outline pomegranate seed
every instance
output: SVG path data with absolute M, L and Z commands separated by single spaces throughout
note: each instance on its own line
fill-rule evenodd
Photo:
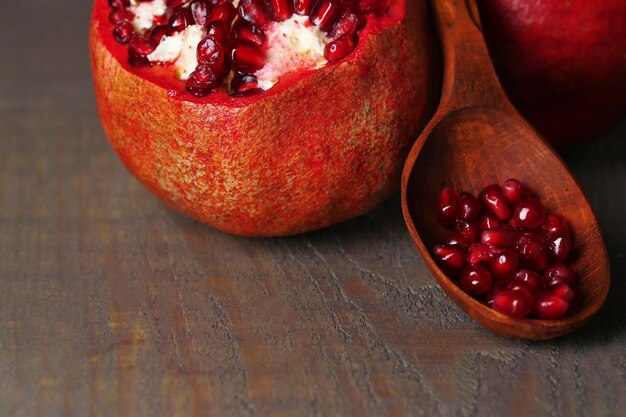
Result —
M 199 43 L 197 47 L 197 59 L 200 64 L 203 64 L 210 68 L 217 78 L 222 78 L 227 74 L 229 69 L 226 60 L 226 54 L 224 48 L 221 44 L 211 37 L 205 36 Z
M 207 20 L 209 15 L 210 9 L 210 4 L 203 0 L 195 0 L 191 2 L 191 3 L 189 8 L 196 24 L 204 26 L 209 22 Z
M 252 24 L 258 27 L 263 27 L 264 24 L 269 21 L 268 13 L 266 9 L 262 0 L 240 0 L 238 7 L 238 13 L 240 17 L 246 20 Z
M 481 212 L 482 208 L 479 201 L 472 195 L 467 192 L 461 192 L 458 197 L 460 210 L 459 216 L 463 219 L 468 220 L 473 220 L 478 218 Z
M 270 10 L 271 10 L 274 21 L 283 21 L 289 18 L 293 15 L 294 11 L 294 7 L 293 0 L 268 0 Z
M 127 9 L 114 9 L 109 16 L 109 20 L 114 24 L 117 24 L 123 21 L 127 21 L 131 22 L 134 18 L 134 13 Z
M 157 45 L 152 40 L 142 37 L 135 37 L 129 44 L 128 51 L 130 64 L 134 66 L 141 67 L 150 65 L 150 62 L 146 56 L 153 52 Z
M 154 43 L 159 44 L 162 40 L 164 37 L 169 36 L 171 35 L 172 31 L 169 25 L 158 25 L 156 26 L 150 30 L 150 38 Z
M 507 225 L 496 227 L 483 231 L 481 237 L 481 242 L 495 246 L 501 248 L 515 248 L 517 241 L 519 237 L 519 232 Z
M 502 225 L 502 223 L 495 214 L 494 214 L 490 212 L 486 212 L 484 213 L 483 213 L 480 219 L 480 225 L 482 230 L 487 230 L 492 228 L 497 227 Z
M 515 251 L 507 249 L 502 249 L 493 255 L 489 263 L 489 267 L 495 279 L 506 280 L 511 279 L 514 275 L 518 266 L 518 256 Z
M 549 291 L 542 291 L 537 293 L 533 299 L 532 310 L 533 314 L 542 319 L 557 319 L 563 316 L 567 311 L 569 307 L 569 303 L 563 299 L 553 294 Z
M 462 272 L 459 279 L 459 286 L 467 293 L 475 295 L 485 294 L 490 290 L 493 282 L 492 276 L 488 270 L 479 266 L 468 266 Z
M 577 298 L 576 293 L 575 285 L 569 285 L 563 282 L 561 283 L 557 283 L 549 286 L 545 289 L 554 295 L 559 297 L 565 300 L 566 302 L 571 303 Z
M 212 8 L 206 20 L 209 22 L 221 21 L 225 23 L 230 27 L 233 20 L 237 14 L 235 7 L 230 2 L 226 2 L 217 4 Z
M 389 7 L 389 0 L 359 0 L 359 7 L 363 12 L 368 13 L 374 14 L 376 16 L 380 16 L 384 15 L 387 11 Z
M 460 210 L 459 205 L 458 194 L 452 188 L 445 188 L 440 192 L 438 200 L 438 214 L 439 222 L 443 225 L 454 225 L 459 215 Z M 327 49 L 328 47 L 330 44 L 327 45 Z
M 196 97 L 202 97 L 207 95 L 216 89 L 219 85 L 220 81 L 216 76 L 209 66 L 200 63 L 190 75 L 186 83 L 186 90 Z
M 295 13 L 296 13 L 300 15 L 306 15 L 306 16 L 310 15 L 312 9 L 314 4 L 314 0 L 296 0 L 294 1 L 294 5 Z
M 559 283 L 575 284 L 576 280 L 575 274 L 573 270 L 569 267 L 565 265 L 557 265 L 549 267 L 545 270 L 543 274 L 543 278 L 544 286 L 548 286 L 553 285 Z
M 541 277 L 537 272 L 527 269 L 523 269 L 518 271 L 517 271 L 513 279 L 514 281 L 518 281 L 525 282 L 528 286 L 531 292 L 534 293 L 539 290 L 543 288 L 543 285 Z
M 531 301 L 525 293 L 521 291 L 505 290 L 494 294 L 492 308 L 497 311 L 513 318 L 521 319 L 527 316 L 531 310 Z
M 568 222 L 563 216 L 556 214 L 550 214 L 546 216 L 542 229 L 543 233 L 547 236 L 557 232 L 562 232 L 566 234 L 571 237 L 570 227 Z
M 181 7 L 174 10 L 174 11 L 168 21 L 168 24 L 171 28 L 173 32 L 183 31 L 185 28 L 194 23 L 194 18 L 190 9 Z
M 491 258 L 494 253 L 493 248 L 486 244 L 482 243 L 474 243 L 469 247 L 468 256 L 468 262 L 473 265 L 476 265 L 484 262 L 488 262 Z
M 337 23 L 333 27 L 330 33 L 330 38 L 334 40 L 339 38 L 345 35 L 354 35 L 359 28 L 365 24 L 365 19 L 363 15 L 359 12 L 355 11 L 351 9 L 346 9 Z
M 266 41 L 266 36 L 262 30 L 252 25 L 248 22 L 242 19 L 238 19 L 233 26 L 233 31 L 235 38 L 242 39 L 246 39 L 260 46 Z
M 491 290 L 486 294 L 485 298 L 485 302 L 488 306 L 492 307 L 493 301 L 493 297 L 500 292 L 506 290 L 507 284 L 507 282 L 503 281 L 499 281 L 495 280 L 497 281 L 493 281 Z
M 541 201 L 535 198 L 528 198 L 516 204 L 512 222 L 516 226 L 532 229 L 540 227 L 543 223 L 545 218 L 545 208 Z
M 167 0 L 166 3 L 169 9 L 170 8 L 174 8 L 182 5 L 186 3 L 189 0 Z M 149 0 L 139 0 L 142 1 L 151 1 Z
M 484 188 L 479 197 L 481 204 L 497 216 L 499 220 L 506 221 L 511 215 L 511 210 L 508 204 L 502 194 L 502 190 L 498 184 L 493 184 Z
M 569 254 L 571 249 L 572 243 L 569 237 L 566 233 L 562 231 L 558 231 L 548 236 L 546 240 L 546 245 L 548 253 L 551 259 L 555 261 L 560 261 L 562 262 L 566 260 Z
M 341 18 L 342 8 L 338 0 L 318 0 L 315 5 L 310 15 L 310 22 L 320 27 L 321 30 L 325 32 L 329 32 L 333 25 Z M 337 46 L 338 52 L 331 55 L 335 60 L 343 58 L 345 55 L 338 58 L 334 57 L 340 55 L 347 49 L 347 45 L 342 45 L 341 49 Z M 344 44 L 349 41 L 343 41 Z
M 520 262 L 525 266 L 537 270 L 542 270 L 548 266 L 548 256 L 546 252 L 543 239 L 535 233 L 524 233 L 518 240 L 516 246 L 517 253 L 518 253 Z
M 459 246 L 463 248 L 464 250 L 468 248 L 472 243 L 472 241 L 468 239 L 469 238 L 465 235 L 461 233 L 457 232 L 453 232 L 444 243 L 447 245 L 452 246 Z
M 522 281 L 510 280 L 511 281 L 507 281 L 506 289 L 508 290 L 515 291 L 519 291 L 524 293 L 528 298 L 528 299 L 532 299 L 534 292 L 530 286 L 526 282 Z
M 266 57 L 264 52 L 255 44 L 245 39 L 238 39 L 234 41 L 231 53 L 231 58 L 233 69 L 236 71 L 247 73 L 253 73 L 264 66 Z
M 346 57 L 354 48 L 354 43 L 352 35 L 344 35 L 326 45 L 324 53 L 325 57 L 330 61 L 337 61 L 342 59 Z
M 119 43 L 124 44 L 131 42 L 135 35 L 134 27 L 132 23 L 128 21 L 122 21 L 116 25 L 113 32 L 114 39 Z
M 521 201 L 532 196 L 532 193 L 529 187 L 519 181 L 515 179 L 508 179 L 504 184 L 502 191 L 504 197 L 511 206 L 514 206 Z
M 226 49 L 230 43 L 229 34 L 229 26 L 223 21 L 217 20 L 212 22 L 207 26 L 206 37 L 210 37 L 220 44 Z M 243 21 L 242 19 L 238 21 Z
M 109 5 L 114 8 L 117 9 L 128 8 L 130 5 L 130 0 L 109 0 Z
M 464 235 L 472 242 L 478 242 L 480 235 L 480 228 L 477 222 L 474 221 L 458 220 L 455 226 L 455 230 L 460 233 Z
M 456 276 L 463 269 L 466 264 L 466 252 L 457 246 L 440 245 L 436 245 L 433 250 L 433 255 L 435 260 L 439 266 L 447 275 Z
M 258 89 L 257 77 L 251 74 L 236 73 L 231 81 L 231 92 L 234 93 L 239 94 Z

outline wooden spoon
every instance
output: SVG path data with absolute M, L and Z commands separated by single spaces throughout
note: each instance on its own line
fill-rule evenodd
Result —
M 570 172 L 553 150 L 517 112 L 506 97 L 491 64 L 474 7 L 461 0 L 433 0 L 444 54 L 444 76 L 441 100 L 437 111 L 413 147 L 405 164 L 402 181 L 402 205 L 404 217 L 416 246 L 445 293 L 460 307 L 479 323 L 497 333 L 521 339 L 541 340 L 560 336 L 581 326 L 601 307 L 608 293 L 610 282 L 609 262 L 599 227 L 588 201 Z M 516 178 L 529 185 L 540 197 L 548 210 L 565 216 L 571 224 L 574 241 L 571 257 L 584 299 L 576 311 L 559 320 L 512 319 L 488 307 L 467 294 L 442 272 L 431 257 L 430 252 L 435 244 L 442 242 L 449 232 L 439 225 L 436 214 L 437 195 L 444 186 L 477 194 L 484 186 L 493 183 L 502 184 L 507 178 Z

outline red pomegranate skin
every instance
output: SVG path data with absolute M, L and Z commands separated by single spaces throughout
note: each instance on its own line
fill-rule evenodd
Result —
M 505 89 L 514 105 L 554 146 L 562 148 L 600 137 L 626 117 L 626 0 L 477 0 L 484 33 L 497 72 Z
M 401 169 L 410 146 L 434 110 L 440 87 L 440 62 L 437 42 L 425 1 L 397 1 L 391 6 L 388 16 L 367 25 L 359 34 L 359 42 L 354 52 L 345 59 L 316 70 L 285 76 L 270 91 L 254 96 L 236 99 L 221 90 L 201 99 L 191 97 L 166 67 L 131 68 L 127 61 L 126 48 L 113 40 L 108 17 L 110 10 L 106 0 L 95 0 L 90 26 L 90 49 L 97 104 L 105 132 L 124 165 L 148 188 L 168 205 L 199 221 L 230 233 L 249 236 L 274 236 L 295 234 L 325 227 L 362 214 L 372 209 L 398 188 Z

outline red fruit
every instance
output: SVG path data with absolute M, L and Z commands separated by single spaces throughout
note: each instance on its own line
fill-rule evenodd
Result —
M 506 221 L 511 215 L 511 210 L 502 193 L 501 187 L 495 183 L 484 188 L 480 194 L 479 199 L 482 205 L 498 217 L 499 220 Z
M 544 222 L 546 210 L 542 202 L 536 198 L 528 198 L 516 204 L 512 220 L 511 219 L 513 225 L 529 229 L 534 229 L 540 227 Z
M 518 256 L 515 251 L 507 249 L 501 249 L 499 252 L 493 255 L 489 263 L 489 268 L 494 278 L 502 280 L 512 279 L 518 267 Z
M 117 23 L 114 29 L 113 35 L 116 41 L 122 44 L 126 44 L 130 42 L 135 36 L 135 32 L 134 27 L 132 23 L 128 21 L 122 21 Z
M 500 221 L 496 215 L 490 212 L 486 212 L 481 215 L 480 220 L 480 226 L 483 231 L 486 230 L 496 227 L 501 226 L 502 222 Z
M 261 27 L 270 20 L 268 12 L 262 0 L 240 0 L 238 7 L 238 15 L 253 25 Z
M 466 264 L 466 252 L 461 248 L 457 246 L 436 245 L 433 250 L 433 258 L 445 274 L 451 276 L 456 276 L 462 271 Z
M 294 7 L 293 0 L 269 0 L 269 4 L 272 14 L 274 21 L 283 21 L 289 18 L 293 15 L 294 11 Z
M 343 8 L 338 0 L 317 0 L 312 10 L 310 17 L 310 22 L 315 25 L 319 26 L 322 31 L 329 32 L 333 26 L 339 19 L 343 11 Z
M 351 53 L 354 48 L 354 43 L 352 39 L 352 35 L 344 35 L 326 45 L 324 53 L 325 57 L 330 61 L 335 61 L 340 60 L 344 58 Z
M 576 280 L 575 274 L 571 268 L 565 265 L 555 265 L 546 269 L 543 273 L 543 278 L 544 286 L 548 286 L 553 285 L 558 283 L 562 283 L 575 284 Z
M 521 291 L 506 290 L 496 293 L 493 297 L 492 308 L 497 311 L 515 319 L 521 319 L 527 316 L 531 310 L 531 301 L 528 297 L 528 295 Z
M 523 269 L 516 272 L 513 281 L 521 281 L 526 283 L 531 292 L 531 294 L 543 288 L 543 283 L 541 277 L 537 272 L 527 269 Z
M 355 37 L 356 50 L 341 61 L 341 65 L 327 64 L 319 68 L 294 69 L 271 89 L 253 94 L 249 78 L 239 85 L 244 93 L 230 96 L 231 78 L 224 78 L 212 94 L 199 98 L 186 91 L 186 82 L 175 78 L 173 65 L 137 69 L 128 64 L 151 65 L 141 47 L 131 55 L 128 46 L 117 43 L 112 36 L 114 25 L 108 20 L 112 10 L 107 0 L 95 0 L 90 25 L 90 48 L 97 104 L 106 134 L 125 165 L 139 180 L 167 204 L 200 221 L 232 233 L 259 236 L 294 234 L 328 226 L 362 214 L 374 208 L 398 188 L 401 170 L 416 133 L 421 130 L 435 108 L 440 75 L 436 38 L 425 2 L 405 4 L 405 0 L 394 1 L 392 12 L 382 20 L 368 15 L 368 23 L 377 29 L 375 36 Z M 210 1 L 213 5 L 207 19 L 210 23 L 217 17 L 231 26 L 234 8 L 230 2 Z M 202 93 L 209 78 L 197 76 Z M 364 108 L 368 109 L 369 117 L 362 117 Z M 151 50 L 157 43 L 149 39 Z M 169 20 L 172 8 L 164 16 Z
M 562 262 L 566 260 L 570 252 L 572 244 L 571 240 L 565 232 L 560 231 L 554 233 L 550 235 L 546 238 L 546 246 L 548 254 L 552 260 L 558 262 Z
M 314 0 L 295 0 L 294 3 L 294 7 L 295 13 L 296 13 L 300 15 L 310 15 L 310 14 L 315 2 Z
M 542 291 L 533 296 L 532 313 L 539 318 L 546 319 L 557 319 L 563 316 L 567 311 L 569 307 L 569 303 L 563 299 L 553 294 L 549 291 Z
M 467 266 L 462 272 L 459 278 L 459 285 L 466 293 L 474 295 L 479 295 L 487 293 L 491 288 L 493 280 L 490 272 L 486 269 L 479 266 Z
M 135 37 L 129 44 L 128 48 L 128 52 L 129 60 L 130 64 L 134 66 L 139 67 L 149 66 L 150 63 L 146 56 L 155 50 L 157 45 L 149 39 L 142 37 Z
M 624 0 L 516 0 L 483 0 L 478 2 L 482 26 L 490 53 L 502 84 L 517 109 L 553 144 L 562 147 L 593 138 L 599 138 L 626 115 L 626 6 Z
M 455 226 L 455 231 L 464 235 L 472 242 L 478 242 L 480 235 L 480 228 L 477 222 L 474 221 L 458 220 Z
M 266 58 L 265 53 L 255 44 L 244 39 L 236 39 L 233 44 L 231 54 L 231 59 L 233 70 L 246 73 L 253 73 L 259 70 L 264 66 Z
M 561 283 L 556 283 L 545 288 L 552 294 L 561 298 L 567 302 L 571 304 L 578 298 L 576 292 L 576 288 L 575 284 L 568 284 L 564 282 L 559 282 Z
M 460 212 L 458 196 L 457 192 L 450 188 L 445 188 L 440 193 L 438 199 L 438 213 L 437 211 L 439 222 L 443 225 L 449 226 L 455 224 Z
M 206 25 L 208 22 L 208 18 L 211 7 L 209 3 L 203 0 L 195 0 L 191 2 L 189 7 L 195 22 L 200 25 Z
M 249 94 L 259 92 L 259 90 L 256 76 L 250 74 L 238 73 L 237 72 L 231 81 L 231 91 L 236 94 Z
M 252 25 L 248 22 L 242 19 L 238 19 L 233 26 L 233 33 L 236 39 L 245 39 L 254 43 L 259 46 L 266 42 L 266 37 L 264 32 L 260 29 Z
M 558 232 L 562 232 L 571 237 L 570 227 L 568 222 L 563 216 L 556 214 L 548 214 L 545 219 L 544 223 L 542 226 L 542 231 L 546 237 L 554 233 Z
M 535 292 L 530 285 L 523 281 L 512 279 L 514 280 L 507 281 L 506 290 L 517 291 L 523 292 L 531 300 Z
M 477 199 L 471 194 L 467 192 L 462 192 L 458 194 L 459 207 L 460 209 L 459 216 L 461 219 L 470 220 L 474 220 L 478 218 L 480 214 L 482 209 L 481 205 Z
M 157 25 L 150 30 L 149 35 L 150 40 L 154 43 L 158 45 L 164 37 L 171 35 L 172 31 L 171 27 L 168 25 Z
M 485 263 L 489 261 L 494 253 L 494 249 L 488 245 L 483 243 L 474 243 L 469 247 L 468 254 L 468 262 L 473 265 L 476 265 L 481 263 Z
M 519 181 L 512 178 L 505 181 L 502 191 L 504 197 L 511 206 L 514 206 L 518 203 L 527 198 L 531 197 L 532 192 L 528 186 Z
M 500 281 L 494 280 L 492 284 L 492 288 L 491 289 L 485 296 L 485 302 L 490 308 L 493 304 L 493 297 L 498 293 L 507 289 L 508 282 L 504 281 Z
M 209 37 L 215 40 L 223 46 L 227 48 L 230 43 L 229 34 L 229 27 L 223 20 L 217 20 L 212 22 L 207 26 L 206 37 Z M 245 22 L 242 20 L 238 20 L 238 22 Z
M 218 87 L 220 82 L 219 77 L 215 74 L 210 66 L 206 64 L 199 64 L 195 71 L 191 73 L 186 83 L 186 88 L 192 95 L 201 97 L 206 95 L 214 90 Z
M 174 9 L 174 11 L 168 21 L 168 24 L 171 28 L 173 32 L 177 32 L 182 31 L 190 25 L 195 23 L 193 14 L 189 8 L 181 8 Z
M 495 246 L 499 248 L 515 248 L 520 235 L 520 233 L 511 227 L 506 225 L 502 226 L 496 227 L 483 231 L 481 237 L 481 242 L 487 244 Z
M 447 239 L 444 243 L 451 246 L 459 246 L 466 250 L 471 244 L 472 246 L 472 241 L 465 235 L 458 232 L 454 232 L 449 235 Z
M 517 240 L 516 248 L 521 264 L 528 268 L 531 268 L 537 270 L 542 270 L 548 266 L 548 257 L 544 243 L 544 240 L 536 234 L 532 233 L 525 233 Z

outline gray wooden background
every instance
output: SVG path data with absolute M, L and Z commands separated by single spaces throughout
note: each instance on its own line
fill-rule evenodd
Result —
M 10 417 L 149 416 L 626 416 L 626 127 L 592 144 L 564 154 L 588 194 L 603 228 L 612 264 L 613 284 L 606 306 L 592 322 L 578 332 L 550 342 L 530 343 L 501 338 L 479 327 L 448 301 L 424 268 L 405 230 L 397 195 L 371 214 L 326 230 L 295 237 L 263 240 L 234 237 L 197 224 L 162 206 L 127 173 L 108 146 L 97 117 L 91 83 L 86 38 L 90 1 L 1 1 L 0 72 L 0 415 Z

